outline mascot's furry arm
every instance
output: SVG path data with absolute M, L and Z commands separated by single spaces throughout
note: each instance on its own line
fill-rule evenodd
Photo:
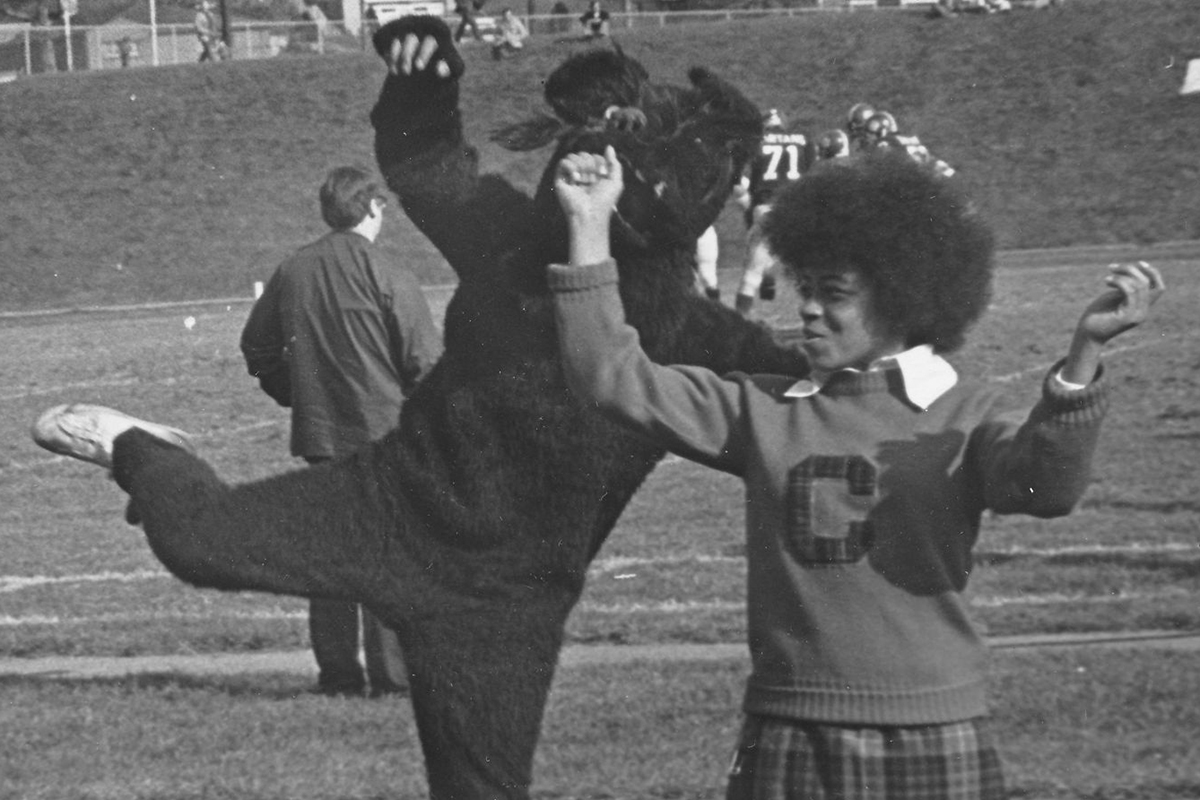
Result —
M 533 200 L 497 175 L 479 176 L 479 153 L 464 140 L 459 100 L 459 81 L 465 68 L 461 56 L 454 47 L 449 28 L 436 17 L 405 17 L 382 26 L 373 36 L 373 45 L 390 70 L 370 118 L 375 131 L 375 152 L 382 174 L 411 220 L 435 245 L 463 281 L 468 279 L 479 269 L 494 262 L 494 254 L 509 250 L 515 238 L 527 230 Z M 427 69 L 414 69 L 403 61 L 402 42 L 410 36 L 420 40 L 430 37 L 437 41 L 436 65 Z

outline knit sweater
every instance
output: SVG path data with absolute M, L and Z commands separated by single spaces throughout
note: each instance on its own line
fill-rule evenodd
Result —
M 550 267 L 561 353 L 568 384 L 583 401 L 651 438 L 673 453 L 742 477 L 746 492 L 749 640 L 753 667 L 744 703 L 746 712 L 820 722 L 871 725 L 937 724 L 986 714 L 984 682 L 988 652 L 963 596 L 984 511 L 1049 517 L 1069 513 L 1084 491 L 1108 392 L 1101 378 L 1074 392 L 1048 376 L 1039 402 L 1023 421 L 1000 413 L 996 393 L 979 386 L 952 385 L 924 408 L 908 399 L 900 370 L 836 372 L 814 393 L 794 391 L 794 377 L 735 374 L 720 376 L 699 367 L 655 365 L 641 350 L 636 331 L 625 323 L 612 261 L 579 268 Z

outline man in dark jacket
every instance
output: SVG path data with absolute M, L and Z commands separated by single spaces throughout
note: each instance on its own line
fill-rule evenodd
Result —
M 385 201 L 382 188 L 361 168 L 333 168 L 320 190 L 321 213 L 332 231 L 296 252 L 279 266 L 253 308 L 242 335 L 241 346 L 250 374 L 258 378 L 264 391 L 283 406 L 292 408 L 291 453 L 313 464 L 348 455 L 397 426 L 402 402 L 441 354 L 441 340 L 415 274 L 385 259 L 373 245 L 381 226 Z M 380 624 L 366 609 L 361 609 L 367 676 L 358 661 L 360 607 L 355 603 L 314 599 L 310 601 L 310 635 L 319 670 L 319 689 L 328 694 L 363 694 L 368 678 L 372 697 L 405 690 L 407 677 L 395 633 Z

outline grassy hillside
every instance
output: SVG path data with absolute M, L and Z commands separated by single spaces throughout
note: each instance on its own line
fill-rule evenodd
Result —
M 782 108 L 803 128 L 815 132 L 838 125 L 851 103 L 865 99 L 886 107 L 959 171 L 1008 248 L 1200 238 L 1200 159 L 1195 136 L 1200 127 L 1200 97 L 1178 97 L 1184 59 L 1197 49 L 1200 8 L 1193 0 L 1078 0 L 1059 10 L 946 20 L 901 13 L 857 13 L 620 31 L 621 43 L 663 80 L 682 81 L 686 67 L 700 63 L 716 67 L 762 105 Z M 374 55 L 350 55 L 53 76 L 0 86 L 0 310 L 246 294 L 290 249 L 322 232 L 313 191 L 327 168 L 341 162 L 373 163 L 368 114 L 384 72 Z M 523 58 L 494 64 L 483 48 L 470 48 L 464 102 L 476 142 L 494 125 L 519 118 L 540 107 L 540 79 L 575 46 L 537 38 Z M 401 221 L 384 230 L 387 244 L 432 283 L 450 279 L 438 256 Z M 484 161 L 528 186 L 547 154 L 516 157 L 485 145 Z M 741 233 L 736 213 L 726 214 L 723 265 L 736 264 Z

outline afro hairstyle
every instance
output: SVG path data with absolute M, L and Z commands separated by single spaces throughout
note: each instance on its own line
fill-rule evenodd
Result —
M 963 346 L 967 329 L 982 316 L 990 301 L 994 258 L 994 240 L 991 230 L 979 217 L 970 202 L 947 180 L 899 152 L 883 151 L 846 164 L 817 170 L 778 193 L 763 224 L 768 245 L 793 279 L 809 269 L 844 269 L 857 271 L 876 297 L 887 301 L 875 303 L 872 312 L 887 329 L 902 333 L 909 347 L 928 344 L 938 353 L 949 353 Z

